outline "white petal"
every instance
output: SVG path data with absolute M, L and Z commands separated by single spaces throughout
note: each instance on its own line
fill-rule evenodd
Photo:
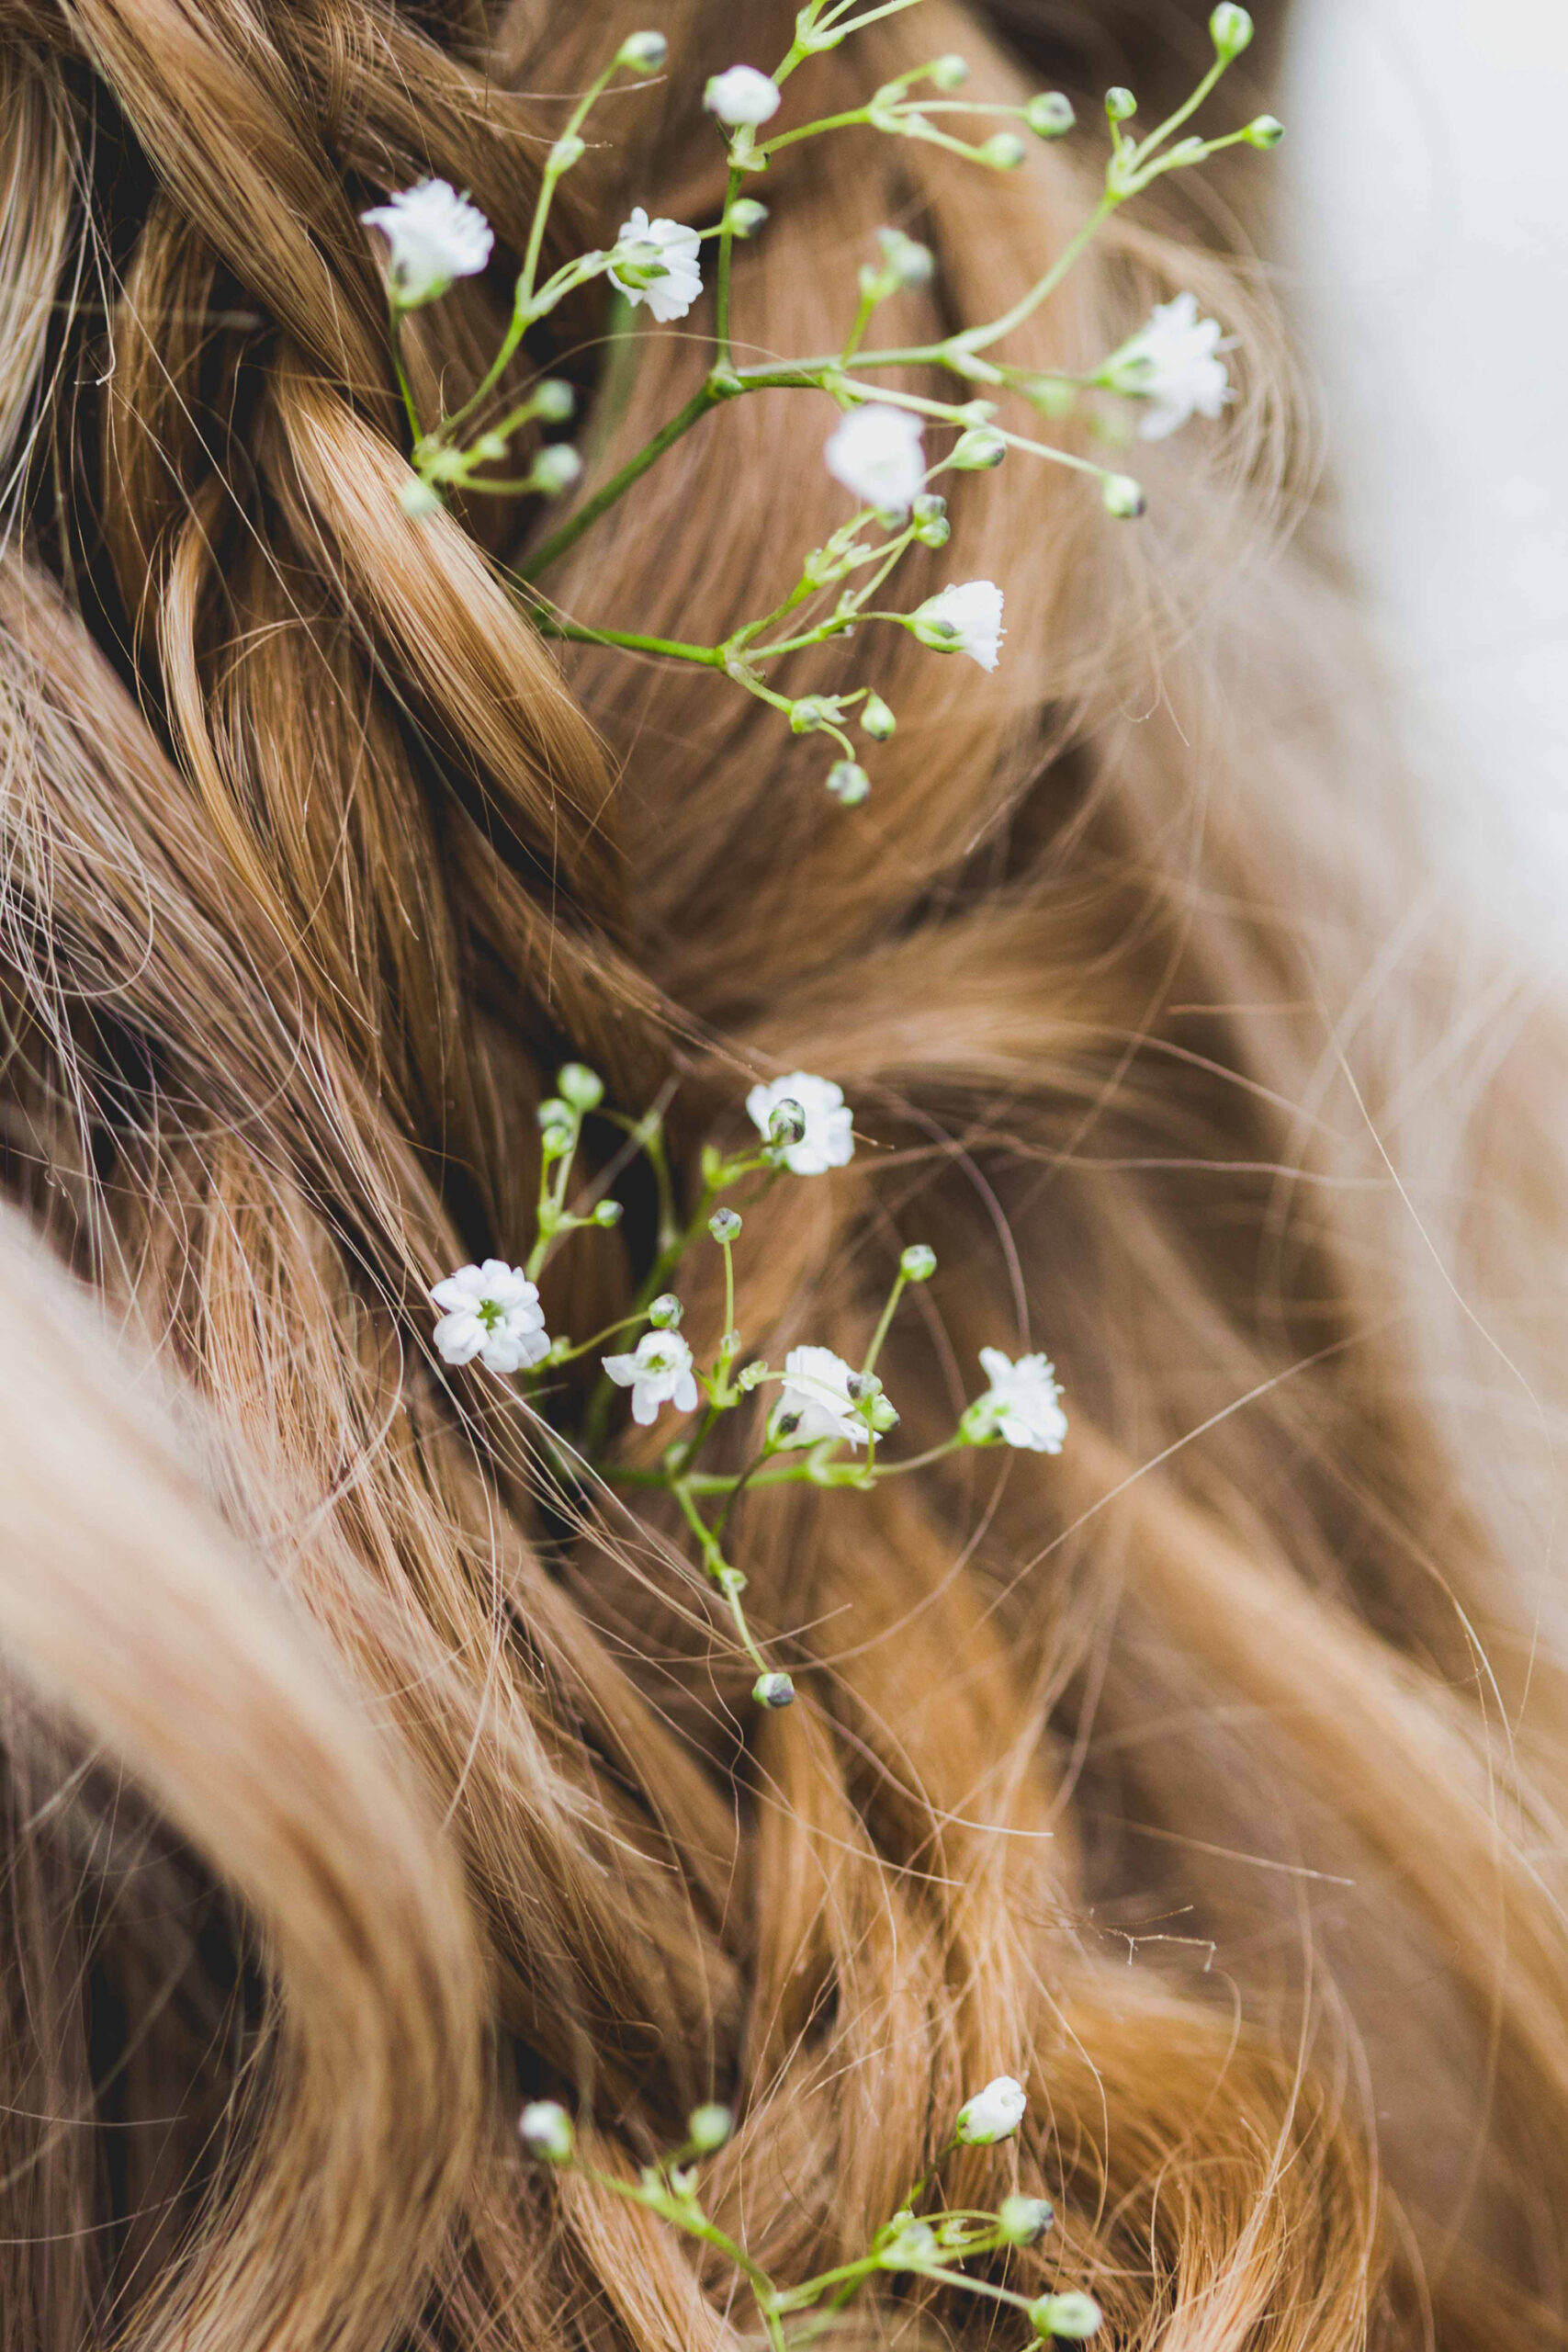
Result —
M 487 1339 L 485 1328 L 478 1318 L 465 1309 L 445 1317 L 435 1325 L 433 1336 L 437 1350 L 446 1361 L 456 1365 L 467 1364 L 479 1352 Z

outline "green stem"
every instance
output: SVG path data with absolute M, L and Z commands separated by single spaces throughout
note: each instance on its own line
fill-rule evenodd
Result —
M 874 1475 L 878 1481 L 929 1466 L 955 1451 L 964 1449 L 965 1442 L 956 1435 L 916 1456 L 889 1464 L 878 1464 Z
M 1039 281 L 999 319 L 983 329 L 968 330 L 951 340 L 962 349 L 978 353 L 1003 338 L 1034 311 L 1055 291 L 1122 198 L 1108 189 L 1102 196 L 1098 206 Z
M 1150 158 L 1172 133 L 1195 114 L 1222 77 L 1227 67 L 1228 60 L 1218 58 L 1188 99 L 1141 141 L 1134 145 L 1132 168 L 1136 172 Z
M 633 1314 L 623 1317 L 602 1329 L 592 1338 L 560 1351 L 552 1353 L 549 1363 L 557 1365 L 575 1361 L 596 1349 L 611 1337 L 645 1320 L 645 1317 L 639 1314 Z
M 690 2210 L 664 2192 L 605 2173 L 579 2160 L 572 2165 L 580 2178 L 641 2206 L 724 2254 L 750 2283 L 774 2352 L 787 2352 L 777 2311 L 778 2294 L 772 2278 L 743 2248 L 699 2212 Z
M 728 368 L 730 358 L 730 285 L 733 240 L 733 209 L 742 188 L 746 175 L 732 163 L 730 166 L 721 222 L 716 277 L 716 366 Z
M 389 334 L 391 351 L 399 389 L 416 447 L 423 437 L 423 429 L 403 359 L 401 345 L 402 311 L 395 301 L 389 304 Z
M 733 1507 L 756 1473 L 771 1457 L 769 1449 L 765 1446 L 737 1476 L 724 1498 L 718 1516 L 714 1524 L 715 1541 L 722 1543 Z
M 901 1270 L 897 1275 L 860 1369 L 864 1374 L 873 1372 L 901 1296 L 908 1279 Z
M 521 567 L 518 577 L 532 582 L 571 548 L 590 526 L 649 469 L 725 396 L 708 382 L 630 459 L 564 524 L 547 537 Z
M 969 2277 L 966 2273 L 943 2267 L 921 2265 L 910 2274 L 945 2284 L 959 2287 L 1025 2312 L 1032 2308 L 1030 2298 L 986 2280 Z
M 840 2265 L 794 2288 L 782 2290 L 778 2297 L 778 2308 L 784 2313 L 808 2309 L 830 2288 L 841 2287 L 846 2281 L 855 2287 L 880 2267 L 873 2257 L 863 2256 L 854 2261 Z
M 920 5 L 920 0 L 882 0 L 882 4 L 842 27 L 842 38 L 857 32 L 877 20 L 902 12 L 909 6 Z M 830 9 L 821 22 L 824 28 L 839 28 L 854 0 L 843 0 L 843 6 L 836 9 Z
M 580 99 L 547 163 L 531 227 L 529 241 L 517 287 L 517 312 L 525 314 L 531 300 L 547 221 L 555 188 L 566 167 L 554 162 L 555 153 L 564 142 L 576 137 L 592 107 L 617 68 L 617 60 L 614 60 L 590 85 Z
M 536 613 L 534 619 L 543 635 L 566 640 L 610 646 L 717 668 L 724 667 L 723 649 L 657 638 L 644 634 L 569 622 L 551 613 Z
M 714 1532 L 704 1519 L 691 1493 L 688 1480 L 682 1476 L 671 1487 L 691 1530 L 698 1539 L 706 1573 L 717 1586 L 728 1607 L 741 1647 L 761 1676 L 774 1670 L 751 1633 L 745 1612 L 735 1569 L 723 1555 Z
M 863 107 L 814 121 L 782 134 L 754 151 L 759 158 L 767 158 L 795 144 L 832 130 L 868 123 L 871 118 L 868 109 Z

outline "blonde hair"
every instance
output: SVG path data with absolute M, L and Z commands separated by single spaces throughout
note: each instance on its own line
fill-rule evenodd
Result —
M 325 0 L 4 0 L 0 232 L 0 732 L 7 1214 L 0 1234 L 0 1579 L 6 1779 L 0 2340 L 15 2345 L 719 2347 L 755 2327 L 728 2273 L 634 2210 L 525 2167 L 512 2126 L 520 2096 L 566 2098 L 606 2165 L 641 2161 L 715 2095 L 743 2117 L 714 2170 L 718 2214 L 784 2279 L 861 2249 L 919 2174 L 964 2093 L 1005 2070 L 1032 2089 L 1023 2139 L 953 2168 L 959 2202 L 1018 2183 L 1056 2200 L 1059 2227 L 1019 2273 L 1093 2290 L 1116 2344 L 1212 2351 L 1558 2341 L 1568 2257 L 1568 1940 L 1562 1922 L 1563 1695 L 1551 1522 L 1562 1216 L 1559 1029 L 1425 880 L 1330 567 L 1275 545 L 1295 442 L 1269 311 L 1219 210 L 1121 227 L 1032 334 L 1042 361 L 1089 360 L 1179 283 L 1243 334 L 1247 396 L 1224 435 L 1164 458 L 1148 525 L 1112 533 L 1073 478 L 965 480 L 946 570 L 1006 581 L 1011 633 L 994 681 L 906 645 L 877 681 L 901 715 L 863 810 L 828 804 L 808 759 L 708 677 L 543 644 L 505 582 L 516 517 L 492 508 L 412 523 L 366 201 L 434 170 L 468 187 L 514 251 L 559 106 L 634 17 L 516 1 L 502 13 Z M 979 1345 L 1039 1337 L 1067 1381 L 1073 1430 L 1059 1463 L 986 1456 L 858 1497 L 775 1493 L 740 1506 L 753 1612 L 801 1685 L 789 1714 L 754 1719 L 738 1659 L 659 1511 L 566 1512 L 513 1393 L 441 1373 L 424 1292 L 464 1256 L 522 1253 L 536 1181 L 536 1107 L 570 1050 L 634 1113 L 666 1087 L 682 1179 L 760 1072 L 802 1065 L 841 1082 L 871 1142 L 832 1180 L 775 1191 L 752 1217 L 741 1314 L 759 1344 L 863 1340 L 903 1241 L 930 1240 L 943 1269 L 881 1362 L 913 1442 L 949 1426 Z M 940 255 L 937 293 L 990 316 L 1082 213 L 1081 166 L 1054 149 L 1006 184 L 869 134 L 772 177 L 768 233 L 740 257 L 739 319 L 761 346 L 818 350 L 875 225 L 915 224 Z M 818 454 L 825 404 L 778 392 L 734 402 L 680 445 L 547 582 L 577 617 L 696 637 L 840 514 Z M 690 97 L 734 39 L 719 7 L 665 8 L 683 70 L 666 94 L 619 100 L 576 228 L 607 242 L 624 197 L 696 218 L 716 193 Z M 595 464 L 634 448 L 701 377 L 703 339 L 666 331 L 620 349 L 594 417 Z M 1020 75 L 975 16 L 935 1 L 819 63 L 819 96 L 962 46 L 987 88 Z M 622 1239 L 569 1245 L 549 1271 L 551 1327 L 587 1331 L 624 1310 L 648 1236 L 634 1181 Z M 890 2279 L 852 2322 L 859 2341 L 989 2339 L 987 2313 Z M 410 333 L 421 388 L 481 368 L 501 314 L 480 282 Z M 594 385 L 604 319 L 586 300 L 532 360 Z M 748 51 L 787 41 L 786 6 L 746 11 Z M 717 1334 L 716 1289 L 688 1298 L 693 1337 Z

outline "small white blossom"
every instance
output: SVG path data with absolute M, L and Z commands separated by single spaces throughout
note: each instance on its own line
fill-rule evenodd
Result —
M 1002 590 L 990 581 L 973 581 L 963 583 L 952 583 L 919 607 L 912 618 L 913 632 L 931 650 L 965 654 L 987 671 L 995 671 L 999 659 L 1004 598 Z
M 998 1349 L 982 1348 L 979 1360 L 990 1386 L 966 1411 L 965 1423 L 981 1437 L 998 1438 L 1010 1446 L 1043 1453 L 1059 1453 L 1068 1427 L 1059 1401 L 1061 1394 L 1051 1362 L 1042 1353 L 1031 1354 L 1014 1362 Z
M 1215 420 L 1234 396 L 1221 352 L 1229 347 L 1218 321 L 1200 318 L 1196 296 L 1183 291 L 1168 303 L 1155 306 L 1149 322 L 1109 361 L 1104 378 L 1112 389 L 1150 404 L 1139 425 L 1140 436 L 1150 441 L 1164 438 L 1183 426 L 1195 413 Z
M 641 1336 L 635 1351 L 602 1358 L 604 1368 L 615 1385 L 632 1389 L 632 1418 L 641 1426 L 652 1425 L 662 1404 L 672 1402 L 678 1411 L 692 1412 L 698 1405 L 698 1392 L 692 1368 L 692 1351 L 687 1341 L 672 1329 L 653 1329 Z
M 904 514 L 923 489 L 925 475 L 921 422 L 916 414 L 883 402 L 871 402 L 846 413 L 824 447 L 829 470 L 863 503 L 883 513 Z
M 778 86 L 769 76 L 750 65 L 739 64 L 711 77 L 705 85 L 703 105 L 717 120 L 732 128 L 742 126 L 758 127 L 771 119 L 783 102 Z
M 389 274 L 394 299 L 401 309 L 416 308 L 442 296 L 456 278 L 478 274 L 488 265 L 494 235 L 481 211 L 444 179 L 431 178 L 392 196 L 386 204 L 369 209 L 360 216 L 364 223 L 381 229 L 389 244 Z
M 700 239 L 696 231 L 668 218 L 649 219 L 644 208 L 636 206 L 619 232 L 616 250 L 629 248 L 608 273 L 634 307 L 646 301 L 654 320 L 661 324 L 684 317 L 701 295 Z
M 852 1366 L 829 1348 L 804 1345 L 791 1350 L 786 1357 L 778 1408 L 779 1416 L 797 1416 L 797 1425 L 784 1442 L 798 1447 L 836 1438 L 857 1447 L 867 1442 L 868 1430 L 848 1385 L 856 1377 Z
M 989 2145 L 1010 2137 L 1017 2131 L 1027 2108 L 1027 2096 L 1018 2080 L 1006 2075 L 993 2079 L 962 2106 L 954 2128 L 954 2137 L 963 2145 Z
M 853 1153 L 852 1112 L 846 1106 L 841 1088 L 835 1082 L 800 1070 L 752 1088 L 746 1098 L 746 1111 L 765 1139 L 770 1134 L 770 1124 L 781 1102 L 794 1101 L 805 1116 L 805 1132 L 799 1140 L 783 1148 L 783 1164 L 795 1175 L 818 1175 L 848 1163 Z
M 436 1284 L 430 1294 L 433 1303 L 444 1310 L 434 1330 L 434 1344 L 446 1362 L 459 1366 L 479 1358 L 492 1373 L 510 1374 L 540 1362 L 550 1351 L 537 1290 L 521 1271 L 492 1258 L 480 1265 L 468 1264 Z
M 559 2165 L 570 2163 L 573 2153 L 575 2134 L 570 2117 L 557 2101 L 540 2100 L 527 2103 L 522 2110 L 517 2130 L 525 2148 L 539 2160 Z

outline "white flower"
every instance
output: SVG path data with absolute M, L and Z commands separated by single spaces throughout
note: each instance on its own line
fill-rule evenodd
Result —
M 824 447 L 829 470 L 863 503 L 884 513 L 905 514 L 925 485 L 921 422 L 917 414 L 880 402 L 872 402 L 852 410 L 843 417 Z
M 455 278 L 474 275 L 485 269 L 493 245 L 493 234 L 482 212 L 445 180 L 433 177 L 391 197 L 386 204 L 367 209 L 360 217 L 365 223 L 381 229 L 390 246 L 389 273 L 394 298 L 401 309 L 416 308 L 444 295 Z
M 849 1383 L 855 1376 L 852 1366 L 830 1350 L 815 1345 L 793 1348 L 786 1357 L 778 1408 L 780 1416 L 798 1416 L 797 1426 L 785 1442 L 792 1446 L 805 1446 L 837 1438 L 857 1447 L 865 1442 L 869 1432 L 850 1393 Z
M 987 1391 L 969 1407 L 964 1417 L 966 1427 L 983 1440 L 998 1438 L 1010 1446 L 1042 1453 L 1059 1453 L 1068 1428 L 1052 1363 L 1043 1353 L 1030 1354 L 1015 1362 L 997 1349 L 981 1349 L 979 1360 L 990 1384 Z
M 797 1102 L 806 1121 L 802 1138 L 782 1149 L 783 1165 L 797 1175 L 818 1175 L 848 1163 L 853 1154 L 852 1113 L 845 1104 L 842 1090 L 836 1082 L 797 1070 L 788 1076 L 752 1087 L 746 1099 L 747 1112 L 765 1139 L 770 1136 L 770 1124 L 781 1102 Z
M 1108 362 L 1104 379 L 1113 390 L 1150 403 L 1139 427 L 1141 438 L 1163 439 L 1186 424 L 1194 413 L 1215 420 L 1234 396 L 1220 352 L 1229 347 L 1218 321 L 1199 318 L 1197 298 L 1190 292 L 1181 292 L 1168 303 L 1156 306 L 1148 322 Z
M 634 1352 L 603 1357 L 604 1368 L 615 1385 L 632 1389 L 632 1418 L 641 1426 L 652 1425 L 662 1404 L 671 1401 L 679 1412 L 691 1412 L 696 1408 L 699 1395 L 692 1368 L 692 1351 L 688 1342 L 674 1330 L 655 1329 L 643 1334 Z
M 541 1362 L 550 1349 L 536 1285 L 519 1270 L 491 1258 L 479 1266 L 469 1263 L 435 1285 L 430 1295 L 433 1304 L 445 1310 L 434 1327 L 434 1343 L 445 1361 L 457 1366 L 478 1358 L 492 1372 L 505 1374 Z
M 1018 2080 L 1006 2075 L 994 2079 L 962 2106 L 955 2125 L 954 2137 L 963 2145 L 988 2145 L 1010 2137 L 1016 2132 L 1027 2108 L 1027 2096 Z
M 710 78 L 705 86 L 703 103 L 705 109 L 728 127 L 761 126 L 776 113 L 782 102 L 779 87 L 768 75 L 749 65 L 738 64 Z
M 644 208 L 636 206 L 618 233 L 617 251 L 627 249 L 608 273 L 634 307 L 646 300 L 654 321 L 662 323 L 683 318 L 703 291 L 700 266 L 700 238 L 695 231 L 666 217 L 650 220 Z
M 950 584 L 920 606 L 911 619 L 913 633 L 934 650 L 965 653 L 984 669 L 993 671 L 998 666 L 1004 593 L 989 580 Z

